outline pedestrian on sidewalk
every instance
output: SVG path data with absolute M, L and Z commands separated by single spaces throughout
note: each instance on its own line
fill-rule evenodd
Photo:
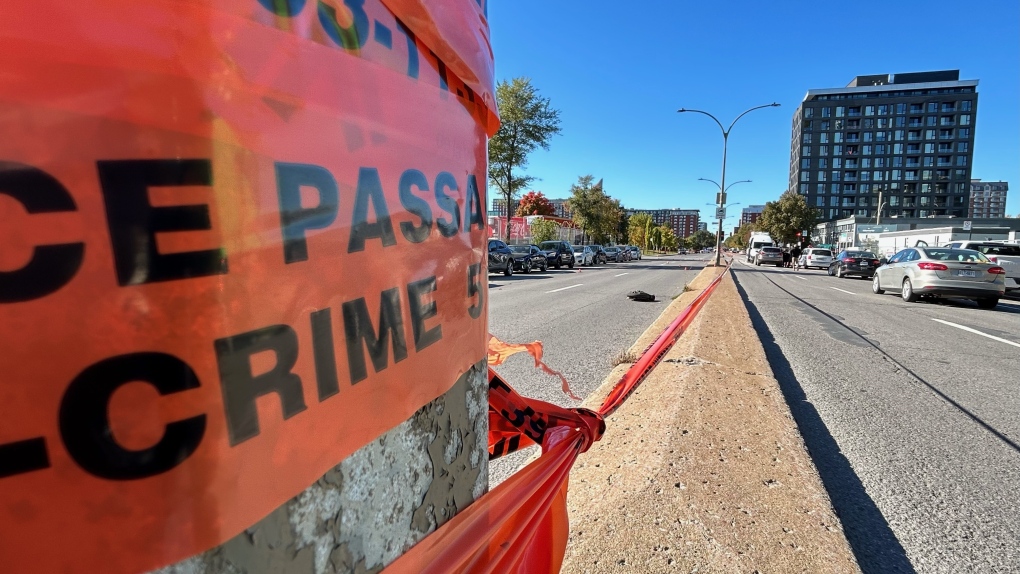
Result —
M 795 244 L 790 253 L 793 267 L 795 270 L 799 270 L 800 266 L 800 258 L 802 251 L 799 243 Z

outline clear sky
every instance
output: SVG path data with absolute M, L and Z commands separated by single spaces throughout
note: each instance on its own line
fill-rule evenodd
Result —
M 537 150 L 530 158 L 526 173 L 539 179 L 532 187 L 552 198 L 567 197 L 570 186 L 586 173 L 605 180 L 605 191 L 628 207 L 702 209 L 702 220 L 714 218 L 715 185 L 697 180 L 721 178 L 722 135 L 717 125 L 705 115 L 675 112 L 682 107 L 705 110 L 726 124 L 749 107 L 778 101 L 782 107 L 752 111 L 735 125 L 728 140 L 727 181 L 753 180 L 731 188 L 727 201 L 742 203 L 729 209 L 726 230 L 737 225 L 742 207 L 774 200 L 787 188 L 792 115 L 809 89 L 843 87 L 857 75 L 959 69 L 963 80 L 979 79 L 972 177 L 1010 182 L 1006 214 L 1020 214 L 1020 3 L 1015 0 L 948 1 L 862 0 L 851 2 L 784 0 L 773 2 L 735 0 L 628 2 L 597 0 L 490 0 L 488 11 L 498 80 L 525 75 L 561 114 L 562 134 L 552 139 L 549 151 Z

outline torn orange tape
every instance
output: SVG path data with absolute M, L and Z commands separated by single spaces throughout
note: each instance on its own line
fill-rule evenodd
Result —
M 496 128 L 491 59 L 483 6 L 476 1 L 352 0 L 46 0 L 8 5 L 0 22 L 0 124 L 7 136 L 0 141 L 0 479 L 0 553 L 6 571 L 135 572 L 167 564 L 222 543 L 306 488 L 330 468 L 444 392 L 486 353 L 485 141 Z

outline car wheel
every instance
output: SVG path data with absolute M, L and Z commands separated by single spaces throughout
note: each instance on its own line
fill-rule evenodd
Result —
M 559 269 L 561 268 L 561 264 L 560 263 L 556 263 L 555 265 L 554 263 L 554 268 L 558 270 Z
M 528 274 L 530 274 L 532 269 L 531 261 L 525 261 L 523 265 L 523 273 Z
M 839 266 L 835 266 L 835 277 L 840 279 L 844 278 L 844 274 Z M 832 269 L 831 266 L 830 269 Z
M 994 297 L 992 298 L 987 298 L 979 299 L 975 300 L 979 308 L 984 309 L 994 309 L 998 305 L 999 299 Z
M 761 264 L 760 259 L 757 259 L 756 257 L 755 262 L 756 266 L 760 266 Z
M 543 263 L 541 266 L 541 270 L 544 274 L 548 269 L 548 265 L 547 263 Z
M 569 269 L 573 269 L 574 265 L 574 261 L 570 261 L 572 262 L 568 263 L 568 267 Z
M 873 276 L 872 287 L 873 293 L 880 295 L 886 292 L 881 288 L 879 278 L 877 274 Z
M 504 271 L 504 275 L 508 277 L 513 275 L 513 259 L 509 260 L 506 267 Z
M 904 278 L 901 291 L 901 298 L 906 302 L 915 302 L 918 300 L 918 296 L 914 292 L 912 288 L 912 284 L 909 278 Z

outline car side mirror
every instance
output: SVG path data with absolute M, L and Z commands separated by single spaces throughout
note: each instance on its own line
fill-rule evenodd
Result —
M 882 265 L 888 264 L 888 259 L 884 257 L 883 257 L 879 259 L 879 264 Z

